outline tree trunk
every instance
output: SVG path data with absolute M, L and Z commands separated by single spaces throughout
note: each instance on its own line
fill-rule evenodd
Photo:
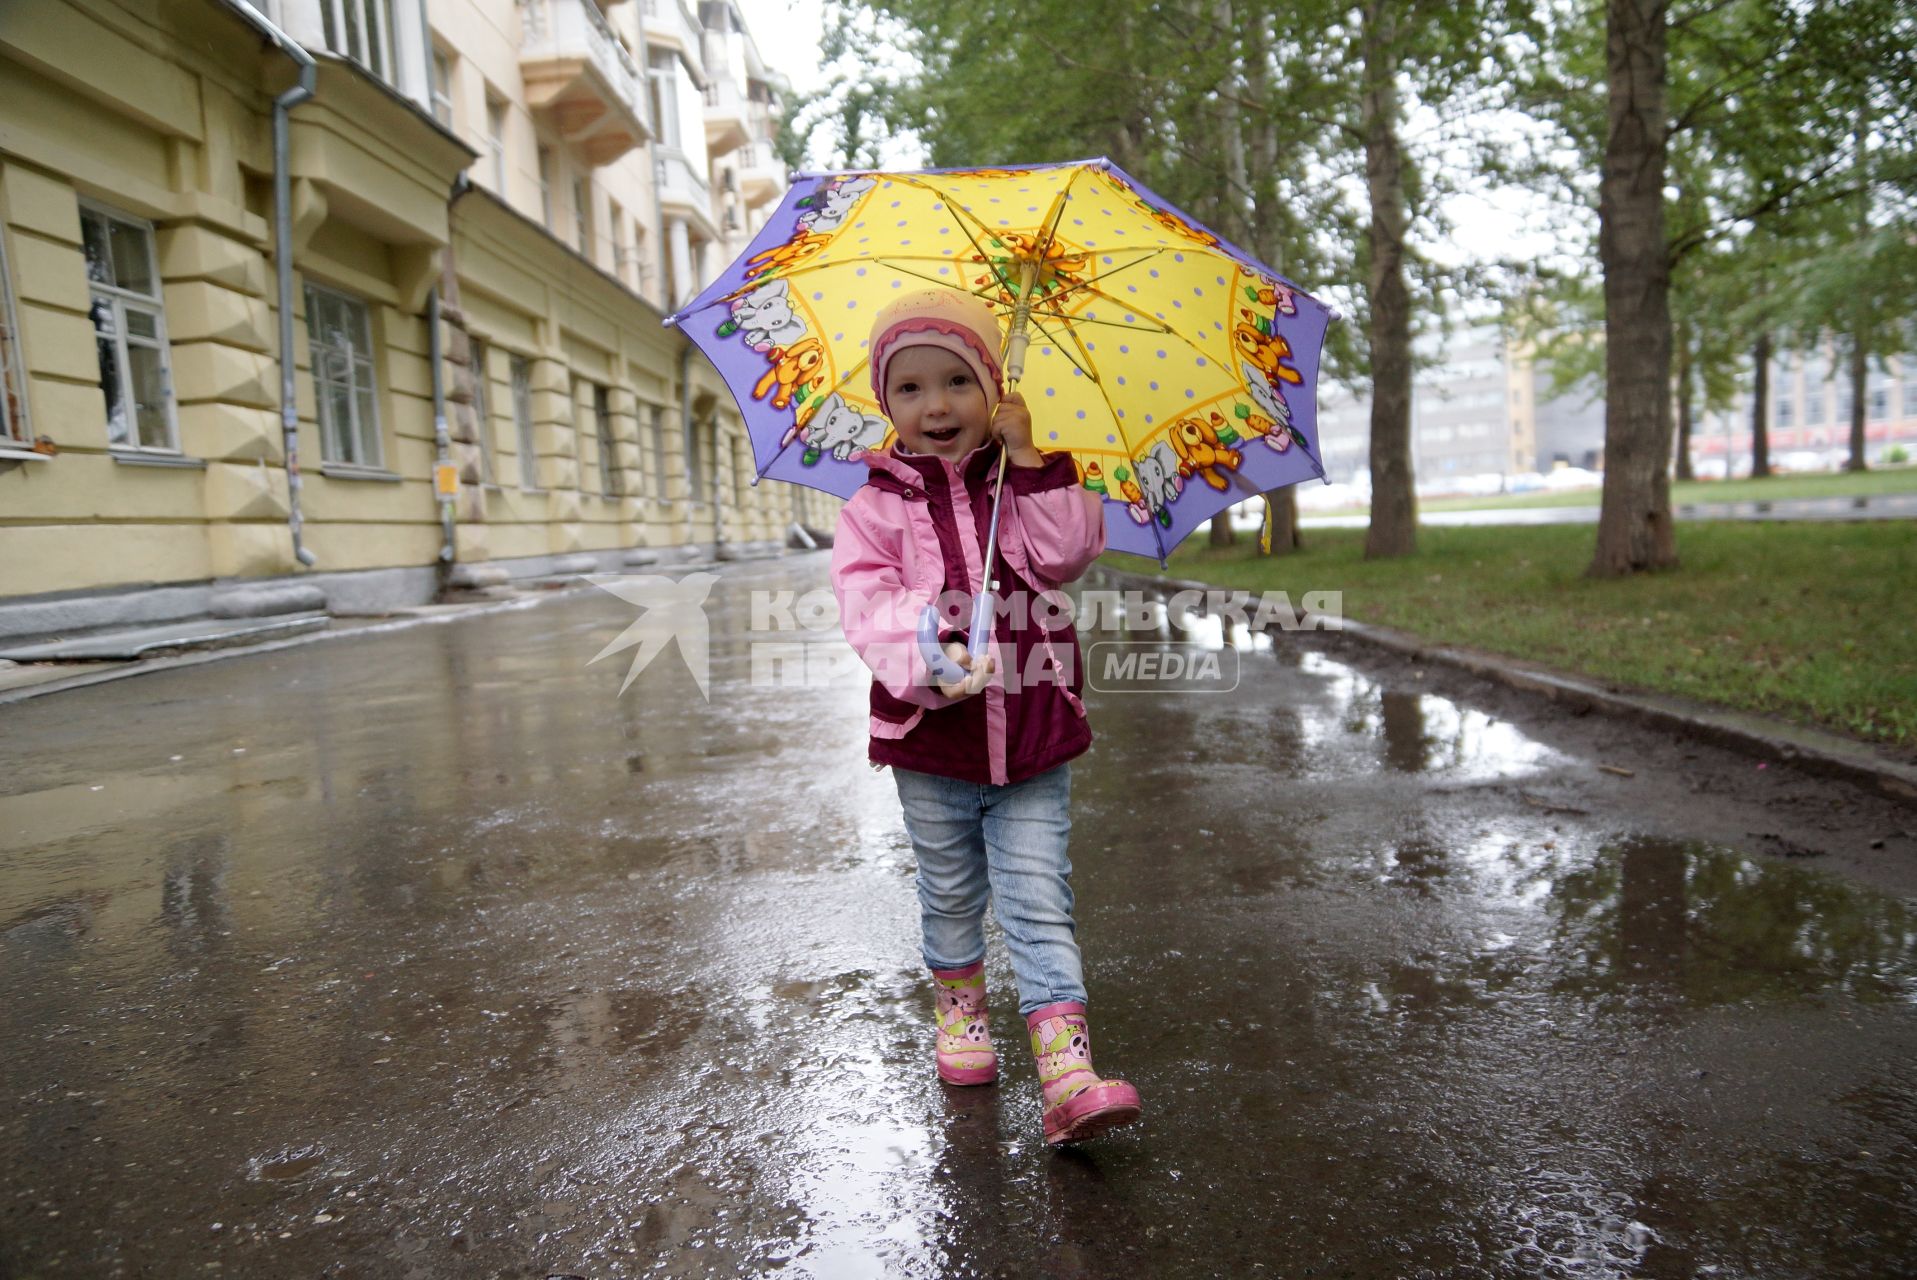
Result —
M 1845 470 L 1858 473 L 1867 470 L 1866 451 L 1866 397 L 1868 366 L 1868 306 L 1860 299 L 1856 308 L 1851 337 L 1849 370 L 1851 391 L 1850 449 Z M 1868 156 L 1869 133 L 1867 111 L 1861 107 L 1853 131 L 1858 182 L 1857 229 L 1860 239 L 1869 235 L 1870 199 Z
M 1281 274 L 1287 271 L 1286 207 L 1279 193 L 1280 158 L 1275 108 L 1252 112 L 1243 129 L 1247 152 L 1247 181 L 1250 191 L 1249 246 L 1258 257 Z M 1263 20 L 1242 23 L 1242 63 L 1248 101 L 1260 104 L 1272 103 L 1269 37 Z M 1263 493 L 1270 510 L 1270 555 L 1289 554 L 1304 549 L 1298 527 L 1295 488 L 1289 486 Z
M 1851 405 L 1849 455 L 1846 466 L 1846 471 L 1859 472 L 1869 469 L 1866 459 L 1866 428 L 1867 412 L 1866 397 L 1868 370 L 1868 352 L 1861 325 L 1850 341 L 1849 377 L 1851 392 Z
M 1208 545 L 1214 548 L 1227 547 L 1236 544 L 1236 536 L 1229 519 L 1229 508 L 1214 516 L 1209 523 Z
M 1667 128 L 1664 106 L 1667 65 L 1667 0 L 1607 0 L 1608 129 L 1600 194 L 1600 255 L 1604 274 L 1606 357 L 1605 477 L 1596 547 L 1589 575 L 1608 578 L 1677 564 L 1670 504 L 1668 468 L 1672 450 L 1670 268 L 1664 218 Z
M 1267 492 L 1264 496 L 1270 510 L 1269 521 L 1271 533 L 1268 555 L 1289 555 L 1304 549 L 1298 523 L 1295 487 L 1288 487 Z
M 1767 428 L 1770 396 L 1769 377 L 1772 354 L 1772 337 L 1768 330 L 1760 333 L 1753 350 L 1753 359 L 1755 371 L 1751 417 L 1752 478 L 1769 477 L 1772 473 L 1769 457 Z
M 1677 421 L 1676 478 L 1680 481 L 1693 481 L 1695 476 L 1691 455 L 1691 442 L 1694 428 L 1695 382 L 1694 362 L 1689 339 L 1686 335 L 1678 341 L 1676 348 Z
M 1403 261 L 1407 226 L 1396 72 L 1399 58 L 1394 45 L 1394 6 L 1387 0 L 1369 0 L 1363 15 L 1364 78 L 1362 115 L 1370 221 L 1368 233 L 1371 373 L 1373 384 L 1370 442 L 1372 501 L 1364 555 L 1369 560 L 1407 555 L 1416 550 L 1416 511 L 1410 428 L 1412 374 L 1409 329 L 1409 297 Z

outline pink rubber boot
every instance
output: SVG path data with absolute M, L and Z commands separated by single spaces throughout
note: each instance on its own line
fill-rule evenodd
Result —
M 936 1044 L 937 1072 L 941 1080 L 954 1085 L 981 1085 L 993 1083 L 998 1076 L 998 1062 L 988 1029 L 983 959 L 961 969 L 932 970 L 936 988 L 938 1023 Z
M 1099 1078 L 1092 1065 L 1085 1006 L 1077 1002 L 1057 1002 L 1026 1015 L 1044 1098 L 1043 1126 L 1046 1143 L 1054 1145 L 1088 1140 L 1111 1129 L 1138 1120 L 1142 1109 L 1137 1089 L 1124 1081 Z

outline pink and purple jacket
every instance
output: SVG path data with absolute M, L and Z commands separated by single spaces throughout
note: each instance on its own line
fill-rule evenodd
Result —
M 989 442 L 955 463 L 931 455 L 895 454 L 891 448 L 867 453 L 868 479 L 841 511 L 833 544 L 832 579 L 847 640 L 874 674 L 870 698 L 870 761 L 982 784 L 1008 784 L 1025 780 L 1085 752 L 1092 740 L 1081 699 L 1082 661 L 1062 586 L 1077 578 L 1106 547 L 1100 498 L 1080 485 L 1071 454 L 1046 453 L 1043 467 L 1006 467 L 996 572 L 1001 607 L 994 626 L 995 675 L 980 694 L 954 702 L 939 691 L 916 647 L 915 632 L 922 609 L 948 592 L 970 597 L 980 589 L 999 447 Z M 942 639 L 962 638 L 966 617 L 943 616 Z

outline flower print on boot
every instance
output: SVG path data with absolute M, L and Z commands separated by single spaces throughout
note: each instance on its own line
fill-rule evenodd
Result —
M 981 1085 L 995 1082 L 998 1072 L 998 1062 L 988 1029 L 983 959 L 961 969 L 931 970 L 935 981 L 938 1021 L 936 1047 L 938 1077 L 953 1085 Z
M 1093 1069 L 1085 1005 L 1074 1001 L 1051 1004 L 1026 1015 L 1044 1099 L 1043 1126 L 1046 1143 L 1054 1145 L 1087 1140 L 1140 1118 L 1142 1108 L 1136 1088 L 1121 1080 L 1101 1079 Z

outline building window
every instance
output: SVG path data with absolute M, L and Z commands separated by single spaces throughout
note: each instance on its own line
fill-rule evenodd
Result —
M 623 488 L 616 462 L 614 439 L 609 408 L 609 393 L 605 386 L 594 384 L 593 389 L 593 409 L 598 446 L 598 459 L 601 495 L 610 498 L 623 496 Z
M 482 483 L 488 487 L 497 487 L 496 468 L 492 444 L 492 428 L 490 412 L 490 379 L 487 348 L 480 339 L 469 337 L 469 372 L 472 388 L 472 407 L 474 415 L 476 440 L 479 446 Z
M 328 48 L 355 61 L 389 84 L 393 81 L 390 0 L 322 0 L 325 35 Z
M 91 315 L 95 328 L 102 390 L 105 396 L 110 444 L 119 448 L 177 451 L 178 445 L 171 391 L 169 357 L 151 224 L 93 206 L 81 207 L 85 256 L 91 292 Z
M 1795 425 L 1796 398 L 1794 392 L 1785 391 L 1777 394 L 1774 403 L 1774 424 L 1780 430 L 1791 430 Z
M 369 311 L 364 301 L 308 283 L 305 289 L 307 327 L 317 398 L 322 461 L 377 469 L 383 464 Z
M 0 237 L 0 441 L 27 442 L 30 438 L 27 426 L 24 369 L 10 278 L 5 253 L 4 237 Z
M 504 101 L 488 94 L 487 103 L 488 134 L 487 143 L 491 161 L 492 179 L 495 193 L 503 199 L 507 197 L 506 172 L 506 150 L 505 141 L 507 108 Z
M 665 424 L 666 408 L 654 404 L 650 409 L 651 485 L 654 496 L 662 501 L 669 498 L 667 479 L 667 458 Z
M 627 238 L 628 224 L 623 208 L 615 201 L 608 200 L 608 223 L 613 255 L 612 272 L 623 283 L 628 283 L 628 266 L 630 258 L 630 250 Z
M 661 145 L 676 149 L 680 147 L 679 109 L 678 102 L 678 55 L 671 50 L 655 49 L 649 51 L 648 77 L 651 94 L 651 103 Z
M 509 372 L 513 411 L 516 430 L 521 490 L 530 492 L 539 490 L 535 433 L 531 404 L 531 367 L 529 358 L 515 354 L 510 357 Z
M 592 241 L 591 193 L 590 184 L 586 179 L 576 179 L 572 186 L 575 240 L 579 253 L 589 261 L 594 260 L 594 247 Z
M 440 124 L 449 130 L 454 128 L 451 57 L 444 51 L 434 46 L 431 56 L 431 69 L 432 73 L 431 96 L 433 114 Z
M 705 469 L 704 456 L 704 441 L 713 432 L 712 424 L 694 419 L 687 423 L 686 454 L 686 470 L 689 500 L 695 503 L 703 503 L 706 499 L 704 480 Z
M 537 150 L 537 163 L 542 223 L 550 230 L 554 229 L 553 187 L 554 169 L 554 158 L 551 150 L 542 145 Z
M 1868 419 L 1875 421 L 1887 418 L 1889 413 L 1889 390 L 1886 384 L 1878 383 L 1868 388 Z

